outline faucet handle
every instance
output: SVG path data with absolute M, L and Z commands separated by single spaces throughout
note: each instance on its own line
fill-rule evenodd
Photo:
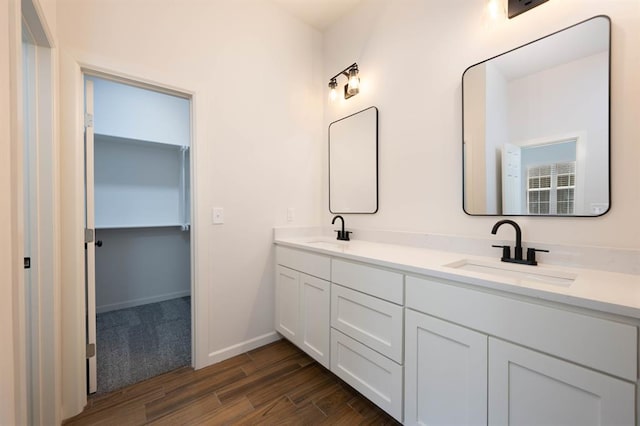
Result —
M 501 248 L 503 249 L 502 260 L 509 259 L 510 259 L 510 246 L 508 245 L 493 245 L 491 246 L 497 248 Z
M 544 252 L 548 253 L 549 251 L 550 250 L 542 249 L 528 248 L 527 251 L 527 263 L 531 265 L 537 265 L 536 257 L 535 252 Z

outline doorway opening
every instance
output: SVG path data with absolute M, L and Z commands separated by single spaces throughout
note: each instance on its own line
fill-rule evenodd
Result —
M 192 365 L 192 310 L 190 191 L 191 99 L 187 95 L 105 75 L 85 71 L 85 151 L 87 311 L 88 375 L 88 393 L 106 393 L 178 368 Z

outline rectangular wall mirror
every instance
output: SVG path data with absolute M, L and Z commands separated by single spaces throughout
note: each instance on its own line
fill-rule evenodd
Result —
M 329 125 L 329 209 L 331 213 L 376 213 L 378 208 L 378 111 L 376 107 L 371 107 L 336 121 Z
M 600 216 L 608 211 L 610 204 L 610 22 L 607 16 L 598 16 L 467 68 L 462 77 L 463 109 L 463 207 L 466 214 L 475 215 Z

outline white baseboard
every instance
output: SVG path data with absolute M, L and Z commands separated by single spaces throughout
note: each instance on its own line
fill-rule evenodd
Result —
M 189 290 L 183 291 L 170 293 L 143 298 L 131 300 L 110 304 L 100 306 L 96 306 L 96 313 L 102 313 L 116 310 L 138 306 L 151 303 L 155 303 L 182 297 L 189 296 L 191 292 Z
M 207 365 L 211 365 L 241 354 L 281 339 L 281 335 L 274 331 L 257 337 L 222 349 L 208 354 Z

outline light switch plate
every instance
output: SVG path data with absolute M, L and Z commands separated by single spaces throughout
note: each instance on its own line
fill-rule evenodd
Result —
M 224 209 L 219 207 L 214 207 L 212 210 L 212 223 L 215 224 L 223 224 L 224 222 Z
M 287 221 L 289 222 L 293 222 L 295 217 L 295 209 L 291 207 L 290 206 L 287 210 Z

